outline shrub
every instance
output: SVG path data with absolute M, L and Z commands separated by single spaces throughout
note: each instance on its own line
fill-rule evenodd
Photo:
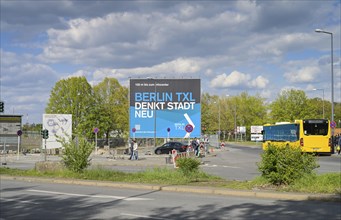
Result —
M 62 145 L 65 149 L 64 148 L 64 153 L 62 157 L 64 163 L 67 169 L 72 170 L 70 171 L 80 172 L 82 171 L 90 165 L 90 161 L 89 157 L 91 153 L 94 148 L 94 145 L 90 143 L 84 138 L 81 137 L 77 139 L 79 140 L 74 140 L 68 141 L 64 138 L 58 140 Z
M 278 185 L 288 185 L 305 175 L 309 175 L 313 174 L 313 170 L 318 167 L 317 161 L 315 156 L 311 154 L 303 153 L 300 148 L 284 147 L 278 147 L 271 145 L 263 153 L 261 162 L 257 164 L 260 171 L 263 177 L 268 180 L 271 184 Z
M 193 173 L 197 173 L 199 169 L 200 161 L 194 158 L 190 158 L 183 157 L 176 159 L 176 163 L 179 168 L 179 169 L 183 174 L 188 175 Z

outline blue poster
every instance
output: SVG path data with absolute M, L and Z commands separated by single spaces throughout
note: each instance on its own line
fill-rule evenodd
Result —
M 130 137 L 141 138 L 180 138 L 199 137 L 201 133 L 201 128 L 200 79 L 131 79 L 130 82 Z

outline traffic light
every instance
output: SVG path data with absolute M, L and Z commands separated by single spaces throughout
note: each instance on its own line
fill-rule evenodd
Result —
M 0 104 L 0 113 L 3 113 L 4 111 L 4 102 L 1 101 Z
M 42 130 L 41 129 L 41 134 L 43 137 L 43 139 L 48 139 L 49 137 L 48 130 L 46 129 Z

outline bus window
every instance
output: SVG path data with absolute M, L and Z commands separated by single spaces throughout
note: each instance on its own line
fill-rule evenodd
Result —
M 310 120 L 306 120 L 308 121 L 304 121 L 303 126 L 305 136 L 306 135 L 327 135 L 328 133 L 328 123 L 319 123 L 319 121 L 315 121 L 317 122 Z

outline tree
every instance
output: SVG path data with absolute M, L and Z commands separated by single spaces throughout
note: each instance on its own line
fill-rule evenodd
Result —
M 307 108 L 310 108 L 309 115 L 306 116 L 306 118 L 323 118 L 323 100 L 319 98 L 312 98 L 307 100 Z M 326 107 L 328 106 L 325 102 L 324 105 L 325 112 L 325 117 L 326 117 L 330 116 L 326 114 L 327 113 L 327 109 Z
M 291 89 L 292 90 L 286 90 L 282 91 L 276 100 L 270 105 L 271 111 L 270 115 L 271 117 L 272 122 L 289 121 L 293 121 L 296 119 L 304 119 L 314 115 L 311 115 L 311 111 L 309 103 L 304 91 Z
M 227 132 L 233 132 L 235 124 L 234 122 L 236 118 L 237 126 L 245 126 L 249 127 L 252 125 L 261 125 L 265 123 L 266 117 L 266 106 L 264 103 L 264 99 L 257 96 L 249 96 L 245 91 L 238 96 L 231 97 L 223 96 L 222 97 L 216 96 L 211 96 L 207 93 L 203 94 L 201 99 L 202 111 L 202 125 L 207 129 L 206 133 L 216 133 L 219 129 L 219 110 L 220 112 L 220 129 L 222 133 Z
M 128 111 L 129 108 L 128 103 L 128 89 L 120 85 L 117 79 L 111 78 L 105 78 L 103 81 L 94 87 L 95 96 L 100 106 L 97 106 L 96 111 L 99 111 L 97 119 L 100 124 L 100 129 L 106 134 L 107 142 L 111 133 L 116 136 L 120 137 L 126 132 L 128 132 L 128 116 L 129 118 Z
M 237 111 L 236 113 L 238 117 L 237 118 L 237 124 L 240 125 L 244 126 L 249 127 L 252 125 L 261 125 L 265 123 L 266 119 L 266 106 L 264 103 L 265 99 L 258 96 L 250 96 L 247 92 L 243 92 L 238 96 L 235 97 L 235 103 Z
M 72 114 L 72 130 L 73 134 L 78 133 L 78 134 L 83 133 L 84 125 L 86 117 L 85 116 L 91 112 L 94 105 L 94 96 L 93 89 L 87 81 L 84 76 L 82 77 L 73 77 L 61 80 L 57 82 L 51 92 L 49 101 L 45 110 L 46 113 L 55 114 Z
M 214 119 L 217 118 L 217 114 L 218 110 L 214 111 L 212 109 L 214 108 L 215 104 L 214 105 L 214 100 L 218 100 L 218 97 L 216 96 L 211 96 L 207 93 L 203 93 L 201 96 L 201 125 L 204 133 L 208 134 L 215 133 L 218 129 L 218 119 Z

